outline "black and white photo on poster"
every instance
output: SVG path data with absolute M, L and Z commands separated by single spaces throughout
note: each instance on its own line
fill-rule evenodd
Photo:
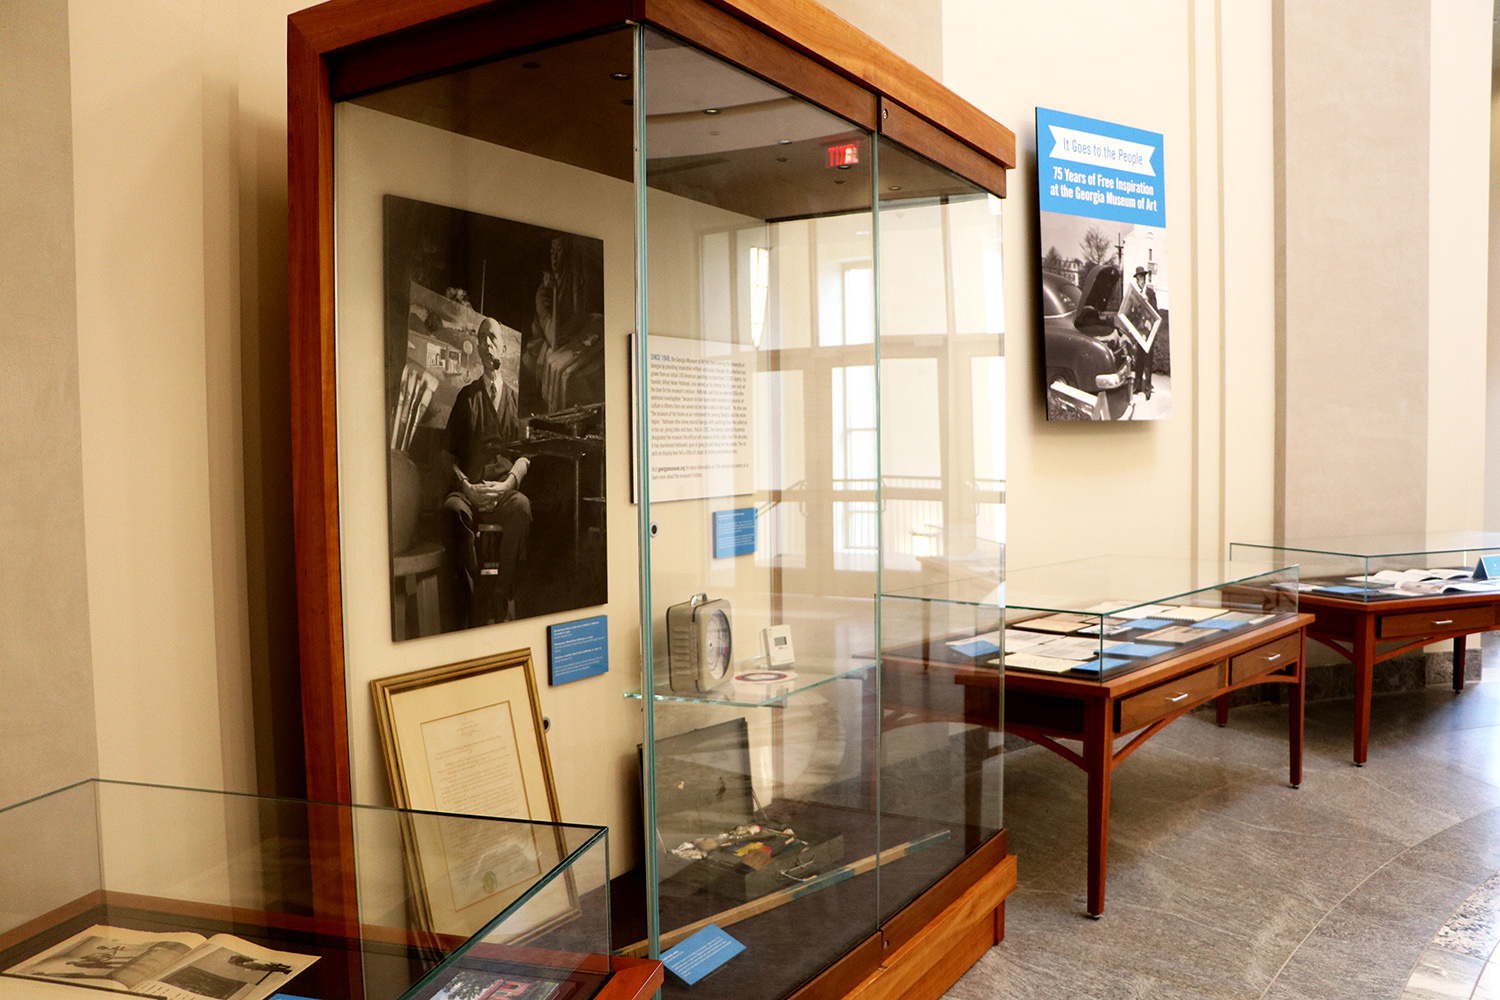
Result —
M 605 519 L 603 245 L 598 239 L 389 195 L 384 198 L 384 310 L 393 638 L 399 640 L 601 604 L 607 600 Z
M 1040 108 L 1037 112 L 1041 309 L 1046 404 L 1048 420 L 1149 420 L 1170 417 L 1172 397 L 1170 334 L 1170 293 L 1161 134 Z

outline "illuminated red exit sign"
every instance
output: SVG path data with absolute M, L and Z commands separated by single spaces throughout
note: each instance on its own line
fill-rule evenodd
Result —
M 860 144 L 857 140 L 828 147 L 827 152 L 827 168 L 847 169 L 859 163 Z

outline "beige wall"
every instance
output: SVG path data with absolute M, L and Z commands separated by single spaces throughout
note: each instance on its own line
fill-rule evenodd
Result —
M 8 430 L 0 444 L 0 713 L 0 806 L 94 774 L 98 768 L 82 503 L 85 495 L 80 441 L 78 335 L 75 311 L 72 142 L 69 126 L 68 8 L 65 0 L 40 0 L 34 3 L 0 5 L 0 211 L 0 314 L 5 317 L 0 379 L 0 424 Z
M 1422 529 L 1427 509 L 1429 362 L 1426 330 L 1429 307 L 1429 154 L 1431 7 L 1426 1 L 1373 0 L 1356 19 L 1337 0 L 1310 0 L 1285 4 L 1286 350 L 1285 530 L 1288 538 Z M 1385 488 L 1361 488 L 1376 471 Z
M 1432 0 L 1429 166 L 1430 186 L 1428 244 L 1428 355 L 1427 528 L 1437 530 L 1476 528 L 1484 524 L 1483 437 L 1476 433 L 1487 417 L 1485 376 L 1488 260 L 1484 250 L 1488 241 L 1488 214 L 1475 208 L 1488 203 L 1491 30 L 1494 6 L 1475 0 Z
M 284 16 L 297 2 L 206 5 L 186 0 L 153 0 L 127 6 L 75 2 L 71 26 L 74 160 L 84 492 L 95 694 L 103 706 L 98 728 L 102 776 L 237 789 L 258 787 L 251 688 L 260 687 L 263 728 L 273 727 L 266 709 L 284 695 L 285 670 L 292 665 L 284 341 Z M 286 761 L 265 754 L 262 778 L 286 772 Z M 278 726 L 297 719 L 283 711 Z
M 1097 0 L 1072 5 L 1066 13 L 1066 60 L 1059 62 L 1059 46 L 1036 41 L 1059 38 L 1058 11 L 1043 5 L 950 0 L 944 6 L 944 82 L 1017 132 L 1020 166 L 1010 174 L 1005 210 L 1007 312 L 1009 565 L 1019 567 L 1107 553 L 1214 557 L 1223 554 L 1228 538 L 1263 534 L 1270 526 L 1273 345 L 1268 336 L 1274 301 L 1270 265 L 1274 236 L 1267 214 L 1271 152 L 1269 2 L 1228 5 L 1192 0 L 1146 5 L 1122 17 L 1119 6 Z M 1037 104 L 1164 133 L 1169 258 L 1172 262 L 1172 418 L 1164 421 L 1102 425 L 1047 423 L 1037 365 L 1034 108 Z M 1121 61 L 1127 52 L 1150 53 L 1150 58 Z

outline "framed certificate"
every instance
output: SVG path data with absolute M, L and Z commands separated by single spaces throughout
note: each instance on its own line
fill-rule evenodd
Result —
M 418 911 L 426 928 L 438 933 L 472 934 L 494 916 L 497 908 L 523 896 L 568 856 L 562 830 L 542 824 L 558 823 L 558 809 L 529 648 L 372 681 L 375 712 L 393 800 L 398 807 L 459 815 L 414 816 L 407 822 Z M 527 937 L 574 916 L 579 909 L 572 879 L 565 877 L 542 889 L 531 903 L 538 918 L 527 924 Z M 489 816 L 517 820 L 512 824 L 476 824 L 465 816 Z

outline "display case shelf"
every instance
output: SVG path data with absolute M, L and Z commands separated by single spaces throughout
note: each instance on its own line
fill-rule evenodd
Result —
M 791 674 L 785 680 L 765 681 L 754 685 L 741 681 L 730 680 L 715 688 L 701 692 L 675 692 L 666 684 L 658 685 L 653 699 L 657 701 L 706 704 L 730 707 L 756 708 L 783 704 L 790 698 L 842 679 L 855 678 L 875 665 L 872 655 L 862 660 L 838 662 L 822 660 L 802 661 L 783 667 L 771 667 L 755 662 L 741 666 L 736 673 Z M 639 699 L 643 696 L 638 688 L 626 693 L 627 698 Z

